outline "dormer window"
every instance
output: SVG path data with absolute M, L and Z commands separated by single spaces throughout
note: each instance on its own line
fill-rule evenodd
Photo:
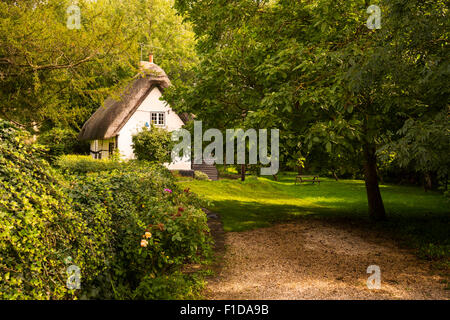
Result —
M 151 121 L 153 125 L 158 126 L 165 126 L 165 113 L 163 112 L 152 112 L 151 115 Z

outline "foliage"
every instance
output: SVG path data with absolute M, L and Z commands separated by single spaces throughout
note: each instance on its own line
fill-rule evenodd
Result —
M 67 10 L 72 1 L 62 0 L 28 1 L 0 1 L 0 116 L 20 124 L 31 130 L 35 125 L 43 132 L 55 126 L 71 126 L 78 131 L 82 125 L 103 102 L 106 97 L 116 90 L 125 87 L 136 73 L 142 50 L 142 59 L 147 60 L 150 52 L 155 54 L 155 62 L 161 65 L 175 84 L 180 81 L 186 81 L 190 76 L 190 70 L 197 60 L 194 50 L 195 41 L 190 26 L 182 23 L 182 19 L 172 8 L 173 0 L 79 0 L 75 2 L 81 9 L 81 29 L 68 29 L 67 22 L 69 17 Z
M 238 172 L 235 166 L 225 165 L 216 164 L 216 169 L 217 167 L 218 173 L 220 178 L 235 179 L 239 179 L 240 177 L 240 175 L 238 175 Z
M 404 168 L 409 166 L 413 166 L 414 170 L 423 173 L 432 172 L 436 172 L 443 183 L 446 183 L 450 168 L 450 159 L 446 155 L 450 154 L 450 138 L 448 110 L 444 110 L 430 119 L 408 119 L 403 126 L 398 132 L 399 137 L 391 142 L 380 148 L 379 152 L 386 156 L 392 157 L 391 161 L 395 162 L 398 166 Z
M 135 155 L 138 160 L 143 160 L 153 162 L 162 163 L 171 162 L 171 154 L 174 144 L 172 140 L 172 136 L 170 132 L 161 128 L 156 127 L 152 125 L 150 129 L 144 127 L 142 130 L 132 137 L 132 147 Z
M 55 161 L 55 165 L 64 171 L 72 173 L 83 173 L 105 171 L 117 169 L 125 165 L 116 160 L 104 159 L 100 160 L 94 159 L 90 156 L 74 155 L 62 155 Z
M 35 145 L 27 144 L 28 134 L 15 128 L 9 123 L 0 121 L 0 266 L 1 272 L 0 299 L 63 299 L 84 298 L 147 299 L 178 298 L 195 295 L 202 283 L 200 278 L 177 273 L 183 265 L 190 262 L 200 263 L 209 257 L 211 240 L 204 212 L 200 209 L 201 201 L 187 190 L 183 191 L 175 186 L 170 172 L 162 166 L 152 166 L 147 163 L 110 163 L 101 167 L 89 166 L 90 161 L 80 156 L 67 156 L 60 159 L 69 173 L 77 172 L 96 171 L 63 177 L 40 158 L 41 150 Z M 81 290 L 70 290 L 65 286 L 68 278 L 66 261 L 68 257 L 81 271 Z
M 376 149 L 384 144 L 392 132 L 400 130 L 408 119 L 421 122 L 446 109 L 448 104 L 448 34 L 448 3 L 443 1 L 375 1 L 382 9 L 382 27 L 378 30 L 369 30 L 366 26 L 368 2 L 343 0 L 295 1 L 291 0 L 263 1 L 242 0 L 230 2 L 217 1 L 213 4 L 203 0 L 176 0 L 176 8 L 192 23 L 199 40 L 200 64 L 194 69 L 196 74 L 190 83 L 168 90 L 165 97 L 175 109 L 193 113 L 209 127 L 280 128 L 281 161 L 290 164 L 303 155 L 307 163 L 317 160 L 315 149 L 323 149 L 318 160 L 334 171 L 357 172 L 364 169 L 370 214 L 375 219 L 384 219 L 384 209 L 377 181 Z
M 203 172 L 199 171 L 195 171 L 194 174 L 194 178 L 198 180 L 209 180 L 209 178 L 207 174 Z
M 134 299 L 143 300 L 143 299 L 160 300 L 167 300 L 194 299 L 199 297 L 198 291 L 204 286 L 204 282 L 200 275 L 194 274 L 187 275 L 177 271 L 170 275 L 154 278 L 147 276 L 141 281 L 133 296 Z
M 432 243 L 430 243 L 425 246 L 421 247 L 419 253 L 420 257 L 430 260 L 438 260 L 443 259 L 450 256 L 450 245 L 436 245 Z
M 64 260 L 70 256 L 74 264 L 81 268 L 83 281 L 88 282 L 104 270 L 103 261 L 107 258 L 104 249 L 106 244 L 106 235 L 110 232 L 108 223 L 109 217 L 105 209 L 97 206 L 95 216 L 84 216 L 85 212 L 73 210 L 70 199 L 61 183 L 61 177 L 43 160 L 39 157 L 41 150 L 24 142 L 29 137 L 25 132 L 18 130 L 9 123 L 0 119 L 0 267 L 1 271 L 0 292 L 0 299 L 68 299 L 76 297 L 76 292 L 66 288 L 67 275 Z
M 200 201 L 187 190 L 183 191 L 174 185 L 173 178 L 169 171 L 163 167 L 135 162 L 112 171 L 105 171 L 72 176 L 70 186 L 69 195 L 74 201 L 76 210 L 88 212 L 90 216 L 95 217 L 98 208 L 105 207 L 111 218 L 111 232 L 107 234 L 108 245 L 104 248 L 112 258 L 106 262 L 107 269 L 85 292 L 93 291 L 92 297 L 99 298 L 130 299 L 155 298 L 160 299 L 179 294 L 182 288 L 174 288 L 166 292 L 163 288 L 169 288 L 171 283 L 183 283 L 181 275 L 172 274 L 187 262 L 199 263 L 209 256 L 210 244 L 209 230 L 206 221 L 206 216 L 200 208 Z
M 183 17 L 181 17 L 173 7 L 174 0 L 141 0 L 139 1 L 127 1 L 126 6 L 132 9 L 133 15 L 139 20 L 134 22 L 136 28 L 139 35 L 139 43 L 144 45 L 142 49 L 143 60 L 147 60 L 148 54 L 150 53 L 154 54 L 155 62 L 162 67 L 169 77 L 173 85 L 176 86 L 187 81 L 194 76 L 192 69 L 198 62 L 197 54 L 195 51 L 195 35 L 192 30 L 191 25 L 183 22 Z
M 38 136 L 37 142 L 45 146 L 48 150 L 46 154 L 49 160 L 53 161 L 59 156 L 67 154 L 74 154 L 72 153 L 85 154 L 89 151 L 89 144 L 86 142 L 80 142 L 77 137 L 78 134 L 71 128 L 64 128 L 56 127 L 49 130 Z

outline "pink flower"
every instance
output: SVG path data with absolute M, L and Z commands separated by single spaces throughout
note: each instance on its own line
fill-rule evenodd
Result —
M 170 189 L 166 189 L 168 188 L 164 189 L 165 192 L 172 193 L 172 190 Z

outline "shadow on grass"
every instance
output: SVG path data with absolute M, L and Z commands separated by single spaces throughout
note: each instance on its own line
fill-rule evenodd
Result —
M 221 215 L 224 225 L 224 231 L 242 231 L 256 228 L 267 227 L 275 223 L 279 223 L 297 220 L 298 218 L 327 216 L 330 217 L 340 215 L 334 208 L 322 207 L 313 207 L 309 205 L 302 206 L 300 205 L 278 204 L 270 204 L 253 201 L 223 200 L 213 201 L 213 210 L 217 212 Z M 344 217 L 344 212 L 342 212 L 342 217 Z M 360 219 L 367 219 L 360 217 Z

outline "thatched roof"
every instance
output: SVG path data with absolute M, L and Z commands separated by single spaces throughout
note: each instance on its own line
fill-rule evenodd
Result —
M 115 137 L 148 95 L 154 87 L 159 87 L 162 91 L 171 85 L 170 81 L 164 70 L 155 64 L 148 62 L 141 62 L 141 69 L 135 80 L 123 91 L 118 100 L 116 100 L 111 97 L 105 100 L 104 106 L 100 107 L 83 126 L 78 137 L 81 140 L 94 140 L 109 139 Z M 186 117 L 180 115 L 181 120 L 186 122 Z

